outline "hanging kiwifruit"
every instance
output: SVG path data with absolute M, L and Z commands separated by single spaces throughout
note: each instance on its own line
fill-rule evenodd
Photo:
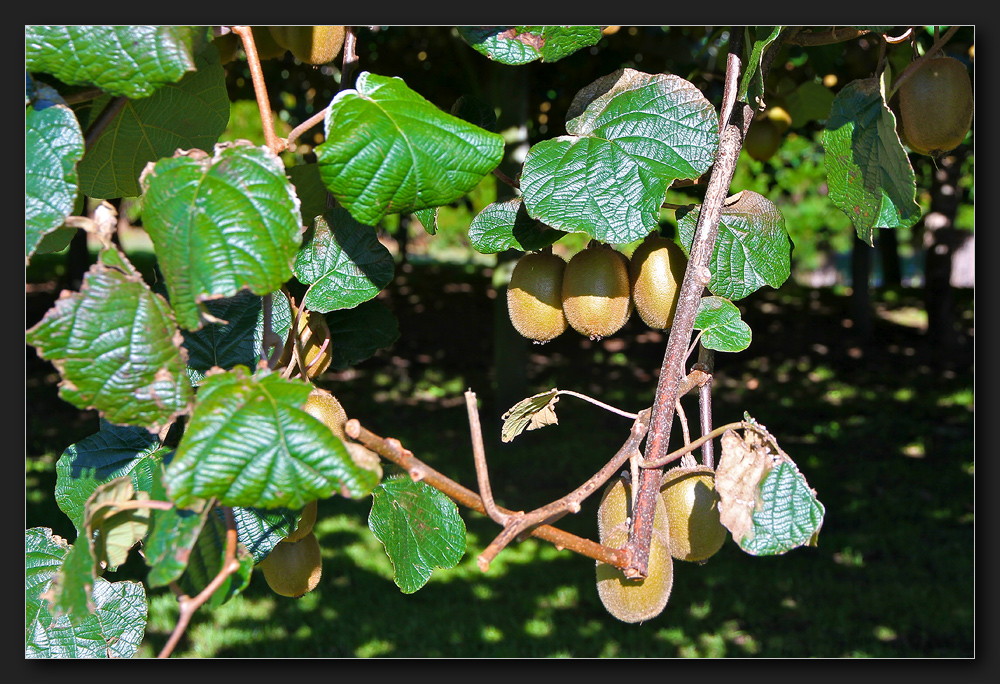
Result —
M 306 504 L 302 510 L 296 528 L 285 537 L 284 541 L 294 542 L 299 541 L 312 532 L 317 518 L 318 504 L 315 500 Z
M 314 386 L 304 406 L 304 410 L 325 424 L 338 437 L 342 440 L 353 462 L 361 468 L 375 472 L 380 480 L 383 472 L 378 455 L 363 445 L 349 440 L 346 435 L 344 426 L 348 418 L 345 410 L 338 400 L 328 391 Z
M 677 467 L 667 471 L 662 476 L 661 493 L 666 508 L 670 530 L 670 552 L 673 558 L 686 561 L 703 561 L 715 554 L 725 542 L 727 531 L 721 522 L 719 506 L 720 499 L 715 487 L 715 471 L 705 466 L 688 467 Z
M 264 26 L 254 26 L 252 29 L 252 35 L 255 47 L 258 57 L 261 61 L 282 57 L 288 51 L 287 48 L 277 43 L 268 28 Z
M 314 311 L 304 310 L 299 316 L 299 309 L 293 305 L 291 309 L 293 322 L 297 321 L 298 338 L 301 348 L 302 358 L 306 367 L 305 371 L 299 366 L 291 377 L 305 375 L 310 379 L 316 378 L 328 369 L 332 361 L 333 356 L 329 340 L 330 336 L 330 330 L 323 314 Z M 279 368 L 287 366 L 293 361 L 295 351 L 295 338 L 289 335 L 278 363 Z
M 900 118 L 899 133 L 902 140 L 912 151 L 926 155 L 937 156 L 956 147 L 963 141 L 971 126 L 974 107 L 973 90 L 967 69 L 963 63 L 951 57 L 938 57 L 925 60 L 900 85 L 898 95 Z
M 630 623 L 640 622 L 654 618 L 662 612 L 668 601 L 672 588 L 673 572 L 666 510 L 662 498 L 658 496 L 655 506 L 653 531 L 650 544 L 646 578 L 642 580 L 627 579 L 620 568 L 598 561 L 596 568 L 598 594 L 603 604 L 610 614 L 622 621 Z M 598 530 L 600 543 L 611 548 L 623 548 L 628 541 L 629 525 L 634 503 L 631 485 L 622 477 L 616 477 L 606 488 L 602 496 L 598 514 Z
M 574 255 L 566 266 L 562 282 L 562 295 L 563 309 L 568 323 L 576 331 L 595 340 L 612 335 L 624 326 L 632 309 L 631 291 L 628 273 L 628 260 L 611 246 L 592 240 L 585 249 Z
M 276 42 L 291 51 L 294 56 L 300 61 L 312 65 L 320 65 L 329 63 L 338 55 L 343 45 L 345 36 L 345 26 L 268 26 L 269 30 Z
M 275 545 L 269 554 L 258 564 L 270 588 L 279 595 L 296 598 L 300 597 L 316 588 L 320 580 L 322 571 L 322 560 L 320 547 L 314 533 L 310 532 L 298 541 L 282 541 Z
M 543 251 L 527 253 L 519 259 L 512 272 L 507 292 L 508 313 L 513 326 L 521 335 L 538 343 L 544 343 L 556 337 L 566 330 L 567 322 L 563 311 L 561 289 L 566 262 L 549 248 Z
M 641 319 L 651 328 L 661 330 L 669 328 L 672 324 L 679 298 L 680 290 L 688 260 L 682 250 L 674 241 L 652 232 L 633 252 L 630 264 L 629 273 L 632 286 L 632 297 Z

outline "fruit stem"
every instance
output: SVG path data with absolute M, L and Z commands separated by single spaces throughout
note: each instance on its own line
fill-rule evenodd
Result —
M 285 148 L 284 141 L 275 134 L 271 110 L 260 62 L 253 38 L 251 26 L 233 26 L 232 31 L 238 35 L 242 41 L 246 54 L 258 107 L 260 114 L 267 147 L 276 155 L 280 154 Z

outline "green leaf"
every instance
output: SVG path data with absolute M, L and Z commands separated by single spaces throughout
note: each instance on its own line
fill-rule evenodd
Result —
M 758 193 L 751 191 L 741 191 L 723 207 L 718 229 L 718 233 L 710 265 L 712 275 L 708 288 L 713 294 L 733 300 L 744 298 L 766 284 L 777 289 L 787 280 L 791 271 L 791 246 L 781 213 L 774 204 Z M 701 207 L 677 210 L 678 231 L 682 247 L 689 258 Z
M 829 116 L 834 99 L 834 95 L 832 91 L 821 83 L 814 81 L 807 81 L 784 97 L 786 110 L 791 117 L 793 126 L 798 127 L 814 120 L 826 120 Z
M 146 594 L 142 583 L 129 581 L 113 583 L 97 577 L 92 595 L 94 612 L 75 625 L 68 615 L 55 616 L 44 596 L 69 553 L 71 547 L 62 539 L 53 535 L 51 529 L 36 527 L 25 531 L 25 658 L 130 658 L 135 655 L 144 636 L 147 614 Z
M 416 211 L 414 215 L 424 228 L 427 233 L 433 235 L 437 232 L 437 225 L 438 207 L 425 209 Z
M 196 58 L 197 71 L 189 73 L 176 83 L 163 86 L 149 97 L 127 101 L 102 132 L 89 146 L 78 167 L 81 191 L 91 197 L 102 198 L 133 197 L 141 194 L 139 178 L 147 163 L 171 156 L 179 149 L 200 149 L 209 152 L 229 124 L 230 106 L 225 81 L 225 71 L 218 61 L 217 50 Z M 111 103 L 111 96 L 104 96 L 91 103 L 90 112 L 100 112 Z
M 100 485 L 88 501 L 86 507 L 85 538 L 92 540 L 94 556 L 97 562 L 109 570 L 114 571 L 126 561 L 130 550 L 145 537 L 149 528 L 150 508 L 120 508 L 118 504 L 131 501 L 149 501 L 149 492 L 136 491 L 128 475 Z
M 491 132 L 496 132 L 497 119 L 495 110 L 488 102 L 481 98 L 471 95 L 463 95 L 453 104 L 450 114 L 470 123 Z
M 295 188 L 295 192 L 301 203 L 300 211 L 302 225 L 307 226 L 311 225 L 316 216 L 322 215 L 330 209 L 328 205 L 328 192 L 322 180 L 319 163 L 310 163 L 306 164 L 298 164 L 286 169 L 286 173 Z
M 153 432 L 187 410 L 192 391 L 180 346 L 181 339 L 171 310 L 162 297 L 153 293 L 121 252 L 112 247 L 101 251 L 98 261 L 86 274 L 80 292 L 59 299 L 38 324 L 26 332 L 26 342 L 36 347 L 40 356 L 52 362 L 62 376 L 59 397 L 82 409 L 97 409 L 110 423 L 144 425 Z
M 739 352 L 749 347 L 751 340 L 751 329 L 741 318 L 739 309 L 726 298 L 714 297 L 702 297 L 697 311 L 694 328 L 703 331 L 700 341 L 704 347 L 718 351 L 729 352 Z
M 459 35 L 475 50 L 495 61 L 509 65 L 520 65 L 539 59 L 543 62 L 554 62 L 583 48 L 597 44 L 603 35 L 601 26 L 510 26 L 488 27 L 458 26 Z
M 487 206 L 473 218 L 468 233 L 472 247 L 483 254 L 495 254 L 511 248 L 527 252 L 541 249 L 556 242 L 565 232 L 551 229 L 529 216 L 520 197 L 516 197 L 506 200 L 495 202 Z
M 220 572 L 223 567 L 226 549 L 226 526 L 222 512 L 217 508 L 208 517 L 193 547 L 191 548 L 185 571 L 177 583 L 186 594 L 193 596 L 200 594 Z M 238 570 L 228 575 L 224 581 L 215 590 L 205 605 L 209 608 L 217 608 L 243 591 L 249 584 L 253 570 L 254 560 L 243 545 L 237 544 L 236 559 L 240 566 Z
M 236 142 L 217 145 L 212 158 L 198 150 L 148 166 L 140 181 L 144 188 L 143 223 L 152 240 L 179 324 L 187 330 L 197 330 L 206 319 L 204 301 L 232 296 L 244 288 L 261 295 L 276 291 L 292 276 L 291 262 L 301 243 L 300 203 L 285 175 L 282 161 L 267 149 Z
M 150 522 L 150 530 L 143 546 L 143 556 L 150 569 L 146 579 L 151 588 L 166 586 L 180 578 L 184 573 L 190 560 L 192 549 L 197 541 L 211 509 L 210 501 L 198 500 L 188 507 L 175 506 L 167 510 L 153 510 Z M 162 480 L 163 470 L 158 468 L 155 488 L 152 497 L 156 500 L 168 500 Z
M 373 298 L 393 280 L 394 262 L 392 254 L 378 239 L 375 228 L 357 223 L 347 210 L 336 208 L 316 218 L 304 235 L 303 244 L 294 261 L 294 273 L 300 282 L 311 285 L 302 302 L 307 309 L 324 313 L 341 309 L 349 309 Z
M 331 370 L 342 370 L 352 367 L 371 357 L 380 349 L 391 347 L 400 336 L 398 321 L 392 312 L 383 304 L 376 300 L 371 300 L 354 308 L 330 312 L 324 316 L 330 330 Z
M 339 92 L 329 106 L 325 123 L 326 141 L 315 148 L 323 181 L 340 203 L 362 224 L 375 225 L 389 213 L 407 213 L 451 203 L 469 192 L 503 160 L 504 138 L 442 111 L 412 90 L 398 77 L 388 78 L 362 71 L 357 79 L 355 88 Z
M 234 507 L 233 512 L 237 524 L 238 540 L 252 555 L 255 563 L 258 563 L 266 557 L 277 544 L 296 528 L 301 512 L 300 510 L 285 508 L 266 509 Z
M 753 39 L 747 41 L 751 48 L 741 80 L 737 95 L 737 100 L 748 103 L 756 109 L 762 108 L 764 101 L 764 80 L 767 75 L 763 70 L 763 57 L 767 49 L 778 37 L 783 27 L 779 26 L 758 26 L 753 28 Z M 750 32 L 749 26 L 746 32 Z
M 73 211 L 78 189 L 77 163 L 84 156 L 84 141 L 80 125 L 72 111 L 63 104 L 43 108 L 27 107 L 25 119 L 25 223 L 26 235 L 25 257 L 27 263 L 44 236 L 59 228 Z
M 884 102 L 878 78 L 851 81 L 836 95 L 822 140 L 824 146 L 830 199 L 853 223 L 859 238 L 873 246 L 874 228 L 903 228 L 911 226 L 921 217 L 921 211 L 916 199 L 916 183 L 913 169 L 896 133 L 894 115 Z
M 58 507 L 72 520 L 78 535 L 84 532 L 85 504 L 99 486 L 125 476 L 129 477 L 136 490 L 151 493 L 154 473 L 165 452 L 157 439 L 144 428 L 132 426 L 119 426 L 101 420 L 101 428 L 98 432 L 67 448 L 56 463 L 56 476 L 55 497 Z
M 554 388 L 551 390 L 537 394 L 521 401 L 502 415 L 503 423 L 501 434 L 503 443 L 508 442 L 525 430 L 532 430 L 559 423 L 554 408 L 558 398 L 558 390 Z
M 815 545 L 825 511 L 794 462 L 762 425 L 745 415 L 746 428 L 741 439 L 734 430 L 727 431 L 720 440 L 722 452 L 716 472 L 716 489 L 720 497 L 720 520 L 745 552 L 755 555 L 778 555 L 803 545 Z
M 461 560 L 466 548 L 466 528 L 455 503 L 440 491 L 422 482 L 415 482 L 405 475 L 386 478 L 373 492 L 373 503 L 368 526 L 383 545 L 394 567 L 394 581 L 404 594 L 414 593 L 426 584 L 435 568 L 451 568 Z
M 63 25 L 59 26 L 25 26 L 25 66 L 28 71 L 50 73 L 69 85 L 95 85 L 111 95 L 138 98 L 149 96 L 162 85 L 176 82 L 187 72 L 196 69 L 193 54 L 195 43 L 207 28 L 176 26 L 140 26 Z
M 625 68 L 596 81 L 576 94 L 567 114 L 568 135 L 540 142 L 529 149 L 519 184 L 528 215 L 553 228 L 569 232 L 582 232 L 605 243 L 624 244 L 643 238 L 658 224 L 660 207 L 669 184 L 680 178 L 697 178 L 711 166 L 718 143 L 718 116 L 713 106 L 693 84 L 673 74 L 648 74 Z
M 266 370 L 251 377 L 246 367 L 238 367 L 232 371 L 207 375 L 200 387 L 195 407 L 175 456 L 167 468 L 164 480 L 170 499 L 180 506 L 186 506 L 196 498 L 216 497 L 221 505 L 300 508 L 308 502 L 338 493 L 355 498 L 367 495 L 378 481 L 375 474 L 354 464 L 342 442 L 321 422 L 302 409 L 313 386 L 303 381 L 287 380 Z

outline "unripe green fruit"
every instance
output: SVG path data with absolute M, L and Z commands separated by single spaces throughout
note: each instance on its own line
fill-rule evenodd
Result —
M 269 30 L 276 42 L 291 51 L 296 58 L 305 63 L 313 65 L 321 65 L 331 62 L 339 53 L 344 43 L 345 33 L 345 26 L 268 26 Z
M 792 121 L 791 115 L 780 105 L 776 104 L 769 107 L 763 112 L 763 116 L 774 123 L 779 134 L 783 134 L 790 128 Z
M 567 321 L 563 311 L 561 289 L 566 262 L 559 256 L 547 251 L 526 254 L 519 259 L 512 272 L 507 292 L 508 313 L 513 326 L 522 335 L 537 342 L 544 343 L 556 337 L 567 329 Z
M 628 273 L 628 259 L 609 246 L 592 241 L 588 247 L 574 255 L 566 266 L 562 282 L 562 303 L 567 322 L 576 331 L 595 340 L 612 335 L 625 325 L 632 310 L 631 291 Z
M 899 87 L 900 137 L 910 149 L 921 154 L 935 156 L 955 148 L 963 141 L 971 126 L 974 107 L 973 91 L 967 69 L 962 62 L 950 57 L 939 57 L 924 61 Z
M 216 47 L 219 54 L 220 63 L 224 65 L 230 62 L 236 57 L 238 50 L 242 45 L 242 41 L 236 33 L 231 32 L 214 38 L 212 42 Z
M 258 565 L 262 571 L 265 579 L 272 591 L 283 596 L 298 598 L 315 589 L 320 580 L 322 571 L 322 560 L 320 547 L 314 534 L 311 532 L 298 541 L 280 541 Z
M 780 146 L 781 142 L 781 134 L 774 122 L 767 118 L 760 118 L 752 122 L 743 143 L 743 148 L 749 156 L 759 161 L 765 161 L 771 158 Z
M 362 444 L 350 441 L 346 435 L 344 426 L 348 418 L 346 412 L 338 400 L 328 391 L 318 388 L 313 388 L 304 407 L 305 411 L 325 424 L 338 437 L 342 440 L 352 460 L 358 467 L 375 472 L 380 480 L 383 473 L 378 454 L 370 450 Z
M 318 504 L 315 500 L 306 504 L 303 508 L 298 522 L 296 528 L 285 537 L 284 541 L 293 542 L 299 541 L 312 532 L 317 518 Z
M 650 234 L 636 249 L 632 256 L 629 271 L 632 288 L 632 299 L 641 318 L 650 328 L 661 330 L 669 328 L 672 324 L 688 260 L 680 247 L 672 240 L 656 234 Z
M 288 50 L 276 42 L 268 28 L 264 26 L 254 26 L 252 29 L 252 35 L 257 53 L 258 57 L 261 61 L 282 57 Z
M 672 559 L 669 552 L 669 533 L 666 510 L 661 497 L 657 497 L 647 569 L 649 575 L 643 580 L 627 579 L 621 569 L 598 561 L 596 569 L 598 595 L 608 612 L 619 620 L 630 623 L 640 622 L 654 618 L 664 610 L 671 592 L 673 576 Z M 623 548 L 628 541 L 629 523 L 634 503 L 631 486 L 619 476 L 607 486 L 602 496 L 598 514 L 599 543 L 612 548 Z
M 701 465 L 690 468 L 677 467 L 665 472 L 661 484 L 661 492 L 668 516 L 670 531 L 670 552 L 673 558 L 686 561 L 703 561 L 715 554 L 725 542 L 727 531 L 720 521 L 719 496 L 715 488 L 715 472 L 711 469 Z
M 303 311 L 300 317 L 297 309 L 293 305 L 292 312 L 293 321 L 298 320 L 297 326 L 299 342 L 301 346 L 302 358 L 306 366 L 305 371 L 299 366 L 293 376 L 305 375 L 310 379 L 316 378 L 328 369 L 332 361 L 332 351 L 329 343 L 324 348 L 323 343 L 330 338 L 330 331 L 324 316 L 318 312 Z M 284 367 L 291 363 L 295 352 L 295 342 L 293 337 L 289 336 L 278 365 Z

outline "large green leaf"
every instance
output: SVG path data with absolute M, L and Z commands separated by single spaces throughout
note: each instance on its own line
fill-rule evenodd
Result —
M 207 27 L 163 26 L 60 25 L 56 26 L 25 26 L 25 66 L 28 71 L 50 73 L 69 85 L 95 85 L 111 95 L 133 98 L 147 97 L 164 84 L 177 82 L 187 72 L 196 69 L 193 54 L 197 41 L 206 35 Z
M 377 483 L 376 474 L 354 464 L 342 442 L 326 426 L 303 409 L 312 386 L 304 381 L 287 379 L 266 371 L 250 376 L 246 368 L 238 367 L 232 371 L 207 375 L 198 392 L 196 405 L 175 456 L 168 466 L 164 481 L 169 496 L 178 506 L 187 506 L 197 498 L 216 497 L 222 505 L 300 508 L 310 501 L 328 497 L 336 493 L 354 497 L 366 496 Z
M 59 228 L 73 211 L 78 191 L 77 162 L 84 156 L 84 141 L 80 125 L 72 111 L 66 105 L 53 105 L 42 108 L 27 106 L 25 120 L 25 257 L 28 261 L 44 236 Z
M 143 223 L 152 240 L 179 324 L 187 330 L 197 330 L 206 319 L 204 301 L 221 297 L 231 297 L 244 288 L 261 295 L 276 291 L 292 276 L 291 262 L 301 243 L 300 203 L 285 175 L 283 162 L 266 148 L 240 143 L 217 145 L 213 157 L 197 150 L 147 166 L 140 180 L 144 188 Z
M 288 508 L 279 508 L 269 509 L 234 507 L 233 512 L 237 524 L 238 540 L 252 555 L 255 563 L 258 563 L 266 557 L 277 544 L 296 528 L 302 511 Z
M 368 526 L 383 545 L 394 567 L 394 581 L 403 593 L 413 593 L 425 585 L 435 568 L 451 568 L 460 561 L 466 550 L 466 528 L 454 502 L 440 491 L 422 482 L 414 482 L 407 476 L 394 476 L 386 479 L 375 488 Z
M 212 505 L 211 500 L 197 500 L 187 507 L 174 506 L 166 510 L 152 510 L 149 531 L 143 545 L 143 558 L 150 569 L 146 581 L 151 588 L 166 586 L 180 578 L 187 567 L 193 547 L 198 539 Z M 164 467 L 159 467 L 155 470 L 151 496 L 152 500 L 167 501 L 168 497 L 163 482 Z
M 705 348 L 727 352 L 738 352 L 747 348 L 750 344 L 752 336 L 750 327 L 741 318 L 739 309 L 730 301 L 721 297 L 703 297 L 699 304 L 694 325 L 695 329 L 702 330 L 701 343 Z
M 718 143 L 718 116 L 713 106 L 693 84 L 673 74 L 648 74 L 626 68 L 597 80 L 576 94 L 567 114 L 567 135 L 535 144 L 528 152 L 519 184 L 529 216 L 551 227 L 569 232 L 583 232 L 603 242 L 621 244 L 643 239 L 658 223 L 659 212 L 667 187 L 678 178 L 697 178 L 711 166 Z
M 323 181 L 340 203 L 362 224 L 375 225 L 385 216 L 392 213 L 408 213 L 453 202 L 474 188 L 502 160 L 504 145 L 502 137 L 442 111 L 408 87 L 402 79 L 363 72 L 357 77 L 355 89 L 340 91 L 330 104 L 325 121 L 326 141 L 315 148 Z
M 556 242 L 565 232 L 551 229 L 529 216 L 520 197 L 516 197 L 506 200 L 495 202 L 487 206 L 473 218 L 468 232 L 471 244 L 479 252 L 485 254 L 495 254 L 511 248 L 527 252 L 541 249 Z
M 149 97 L 127 101 L 98 137 L 91 143 L 78 168 L 81 191 L 90 197 L 101 198 L 132 197 L 140 194 L 139 177 L 147 163 L 173 155 L 177 149 L 199 149 L 210 152 L 229 123 L 230 107 L 225 81 L 225 71 L 218 61 L 218 53 L 214 49 L 196 57 L 197 71 L 189 73 L 176 83 L 163 86 Z M 112 99 L 109 95 L 94 100 L 88 110 L 99 113 Z
M 344 209 L 335 208 L 323 215 L 317 216 L 304 236 L 303 245 L 296 257 L 294 264 L 295 275 L 300 282 L 311 285 L 302 302 L 307 309 L 324 313 L 336 310 L 352 308 L 374 297 L 391 282 L 394 274 L 394 262 L 391 252 L 379 241 L 374 227 L 360 224 Z
M 543 62 L 554 62 L 585 47 L 592 46 L 599 42 L 603 35 L 601 26 L 578 26 L 500 26 L 488 27 L 466 26 L 458 27 L 459 35 L 475 50 L 495 61 L 509 65 L 520 65 L 539 59 Z
M 206 302 L 206 311 L 218 322 L 207 324 L 197 331 L 183 331 L 185 348 L 188 353 L 188 368 L 202 372 L 216 366 L 225 369 L 231 369 L 238 365 L 254 367 L 261 358 L 263 315 L 262 298 L 244 289 L 232 297 Z M 291 317 L 287 299 L 281 292 L 272 293 L 272 310 L 271 327 L 274 332 L 284 339 L 290 329 Z
M 920 218 L 921 212 L 916 199 L 915 173 L 895 131 L 895 117 L 886 104 L 877 77 L 851 81 L 836 95 L 823 136 L 830 199 L 853 223 L 859 238 L 873 246 L 874 228 L 903 228 L 911 226 Z
M 733 300 L 744 298 L 764 285 L 779 288 L 791 274 L 791 244 L 784 225 L 784 218 L 775 205 L 758 193 L 751 191 L 742 191 L 723 207 L 718 229 L 718 233 L 710 265 L 712 275 L 708 288 L 713 294 Z M 677 210 L 678 231 L 682 248 L 689 257 L 701 208 Z
M 187 410 L 193 390 L 186 375 L 180 335 L 170 309 L 162 297 L 152 292 L 135 269 L 117 249 L 110 247 L 100 253 L 98 262 L 86 274 L 80 292 L 59 299 L 38 324 L 26 332 L 26 343 L 35 346 L 40 356 L 52 362 L 62 376 L 59 393 L 62 398 L 80 409 L 97 409 L 109 422 L 145 426 L 154 431 Z
M 374 355 L 380 349 L 391 347 L 400 336 L 398 320 L 384 304 L 377 300 L 370 300 L 354 308 L 334 311 L 325 316 L 330 332 L 331 370 L 342 370 L 352 367 Z
M 147 614 L 146 592 L 141 582 L 128 581 L 113 583 L 97 577 L 92 594 L 94 612 L 75 624 L 67 614 L 56 615 L 43 595 L 47 592 L 72 548 L 65 541 L 53 535 L 51 529 L 35 527 L 25 531 L 25 658 L 130 658 L 135 655 L 144 636 Z
M 72 520 L 79 536 L 84 530 L 85 504 L 99 486 L 127 475 L 137 491 L 152 492 L 154 472 L 166 451 L 155 437 L 142 427 L 115 425 L 102 420 L 100 430 L 67 448 L 56 463 L 56 475 L 55 498 L 59 508 Z

